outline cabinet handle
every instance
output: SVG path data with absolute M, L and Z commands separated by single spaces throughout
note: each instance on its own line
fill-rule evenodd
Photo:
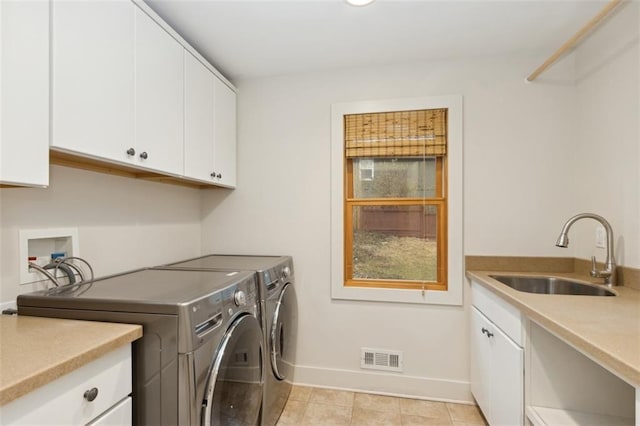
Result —
M 222 178 L 222 174 L 220 173 L 218 173 L 216 177 L 219 179 Z
M 94 387 L 84 392 L 84 399 L 85 399 L 90 402 L 94 401 L 98 395 L 98 389 Z
M 147 152 L 143 152 L 139 155 L 141 159 L 146 160 L 148 158 L 148 154 Z
M 133 148 L 129 148 L 126 152 L 127 155 L 131 156 L 135 155 L 135 149 Z
M 482 333 L 487 335 L 488 339 L 489 338 L 493 337 L 494 334 L 492 333 L 487 329 L 483 327 L 482 326 L 481 332 L 482 330 Z
M 211 178 L 215 178 L 216 177 L 216 173 L 215 171 L 210 174 Z

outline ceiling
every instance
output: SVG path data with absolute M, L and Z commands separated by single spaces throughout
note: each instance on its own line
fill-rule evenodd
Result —
M 377 0 L 367 7 L 353 7 L 340 0 L 255 0 L 144 0 L 152 8 L 226 76 L 231 80 L 342 68 L 374 66 L 421 61 L 510 54 L 515 52 L 541 49 L 551 54 L 599 11 L 607 1 L 579 0 L 575 1 L 553 0 L 523 1 L 512 0 L 496 1 L 476 0 L 464 1 L 442 0 Z

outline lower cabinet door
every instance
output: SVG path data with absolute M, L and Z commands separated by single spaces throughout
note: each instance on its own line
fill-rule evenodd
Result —
M 491 338 L 492 352 L 491 395 L 490 421 L 491 425 L 522 425 L 524 420 L 524 403 L 523 399 L 524 385 L 523 349 L 510 340 L 499 328 L 495 327 Z
M 88 426 L 130 426 L 132 423 L 132 397 L 128 397 L 123 400 L 94 420 L 86 425 Z
M 471 310 L 471 325 L 470 336 L 471 348 L 470 373 L 472 394 L 490 425 L 495 426 L 503 425 L 508 426 L 522 425 L 524 420 L 524 402 L 523 398 L 524 390 L 524 356 L 523 349 L 515 343 L 481 312 L 474 306 Z
M 471 308 L 471 328 L 470 332 L 471 346 L 470 372 L 471 384 L 471 391 L 478 405 L 487 419 L 491 418 L 491 402 L 490 387 L 492 363 L 492 354 L 490 342 L 486 334 L 483 330 L 493 330 L 491 323 L 474 307 Z

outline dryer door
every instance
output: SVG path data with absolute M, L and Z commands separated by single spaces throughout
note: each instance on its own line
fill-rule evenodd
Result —
M 291 379 L 295 362 L 296 341 L 297 329 L 297 304 L 295 294 L 294 287 L 291 283 L 287 283 L 283 288 L 279 297 L 274 314 L 269 337 L 269 345 L 271 364 L 274 375 L 280 380 Z
M 214 358 L 207 381 L 202 408 L 202 425 L 258 425 L 259 417 L 263 392 L 262 371 L 262 335 L 260 325 L 256 318 L 247 314 L 236 319 L 227 331 L 219 346 Z

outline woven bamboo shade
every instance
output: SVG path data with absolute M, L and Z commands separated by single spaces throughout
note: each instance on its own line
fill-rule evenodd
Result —
M 344 119 L 345 131 L 345 154 L 347 158 L 356 157 L 387 157 L 432 155 L 439 156 L 446 155 L 447 137 L 447 109 L 432 109 L 430 110 L 422 110 L 356 114 L 346 115 Z

